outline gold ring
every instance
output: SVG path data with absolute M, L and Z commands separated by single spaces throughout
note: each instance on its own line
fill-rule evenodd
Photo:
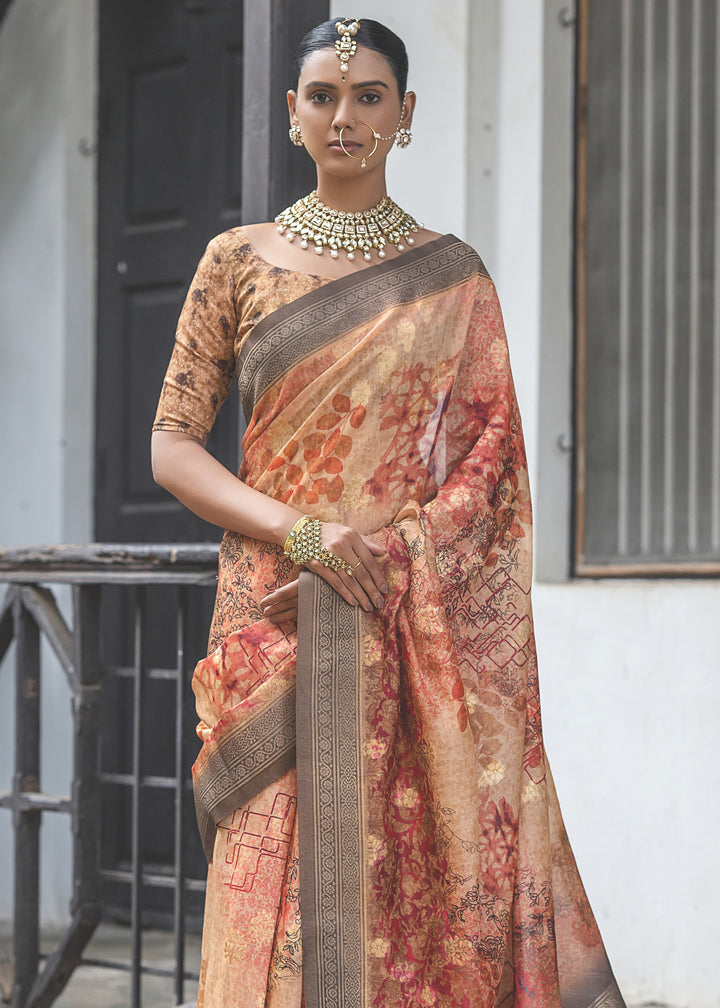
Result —
M 363 560 L 361 558 L 357 563 L 353 565 L 352 570 L 353 568 L 353 573 L 357 568 L 357 567 L 363 564 Z

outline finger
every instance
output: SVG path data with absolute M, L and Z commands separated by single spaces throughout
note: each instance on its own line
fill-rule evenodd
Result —
M 263 615 L 267 617 L 273 616 L 283 612 L 291 612 L 297 610 L 297 600 L 294 599 L 280 601 L 268 606 L 262 607 Z
M 362 537 L 364 542 L 372 553 L 376 556 L 381 556 L 387 554 L 385 548 L 366 537 Z
M 383 606 L 382 594 L 387 591 L 384 575 L 374 558 L 373 554 L 365 542 L 365 537 L 348 527 L 328 523 L 323 525 L 323 545 L 335 556 L 349 565 L 350 570 L 336 572 L 337 578 L 367 612 Z
M 357 548 L 358 558 L 363 562 L 355 567 L 354 574 L 377 605 L 376 596 L 379 591 L 383 595 L 387 594 L 388 587 L 383 569 L 378 563 L 370 549 L 371 542 L 363 537 L 361 544 Z
M 293 623 L 297 623 L 297 607 L 289 607 L 282 610 L 272 612 L 266 614 L 266 618 L 271 622 L 276 624 Z
M 295 629 L 297 625 L 297 616 L 283 616 L 282 618 L 268 617 L 267 618 L 268 623 L 272 623 L 273 626 L 284 628 L 286 633 Z
M 287 599 L 296 599 L 298 595 L 298 581 L 297 579 L 282 586 L 260 600 L 261 607 L 274 604 L 279 601 Z
M 346 574 L 334 571 L 317 560 L 311 560 L 306 566 L 321 577 L 349 604 L 355 606 L 359 604 L 368 612 L 373 611 L 373 606 L 362 588 L 356 583 L 355 579 Z
M 343 572 L 340 576 L 340 578 L 352 593 L 363 609 L 367 612 L 371 612 L 377 608 L 381 608 L 382 604 L 382 600 L 374 586 L 365 573 L 359 578 L 353 574 Z M 359 573 L 365 569 L 360 567 L 356 572 Z
M 370 572 L 363 562 L 360 566 L 356 567 L 354 580 L 358 590 L 362 590 L 362 597 L 367 598 L 372 604 L 373 608 L 380 609 L 384 604 L 384 596 L 382 588 L 384 584 L 384 579 L 381 572 L 378 578 L 380 585 L 377 585 Z

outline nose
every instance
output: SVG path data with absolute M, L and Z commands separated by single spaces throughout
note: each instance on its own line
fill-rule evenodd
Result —
M 343 128 L 351 128 L 355 126 L 356 122 L 351 113 L 351 105 L 349 101 L 341 99 L 338 103 L 333 121 L 333 128 L 338 132 Z

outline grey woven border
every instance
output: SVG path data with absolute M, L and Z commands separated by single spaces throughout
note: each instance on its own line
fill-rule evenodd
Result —
M 363 815 L 360 752 L 361 691 L 360 608 L 347 605 L 322 579 L 307 573 L 301 573 L 297 686 L 297 766 L 304 993 L 306 1008 L 361 1008 L 364 1001 L 364 968 L 365 956 L 363 858 Z
M 237 808 L 245 804 L 295 765 L 295 718 L 296 702 L 294 685 L 290 684 L 287 692 L 268 706 L 260 710 L 245 723 L 225 733 L 217 748 L 194 783 L 195 808 L 203 847 L 208 861 L 212 860 L 217 823 Z
M 437 293 L 477 274 L 487 275 L 484 265 L 473 248 L 451 235 L 446 235 L 404 253 L 398 259 L 386 261 L 321 286 L 273 312 L 258 324 L 244 343 L 238 362 L 238 383 L 245 416 L 249 421 L 255 405 L 263 393 L 299 362 L 344 334 L 372 319 L 388 308 L 401 304 L 411 304 L 420 297 Z

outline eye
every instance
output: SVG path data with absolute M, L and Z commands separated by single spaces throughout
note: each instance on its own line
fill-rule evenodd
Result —
M 375 104 L 381 100 L 381 96 L 376 92 L 366 92 L 361 96 L 360 101 L 367 104 Z
M 332 100 L 326 92 L 319 91 L 311 94 L 310 101 L 319 104 L 324 104 Z

